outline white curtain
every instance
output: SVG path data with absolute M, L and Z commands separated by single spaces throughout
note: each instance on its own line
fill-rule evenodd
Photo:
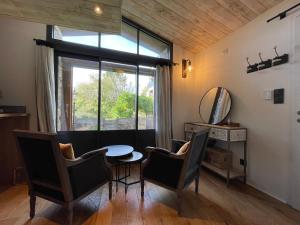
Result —
M 155 87 L 156 85 L 155 100 L 156 104 L 155 109 L 156 134 L 156 146 L 170 149 L 172 134 L 172 130 L 171 107 L 171 79 L 170 70 L 169 66 L 159 66 L 159 64 L 156 68 L 156 78 Z
M 55 90 L 54 67 L 54 53 L 53 48 L 48 47 L 40 45 L 36 45 L 36 70 L 35 79 L 36 101 L 37 111 L 38 127 L 39 131 L 44 132 L 56 132 L 56 113 Z

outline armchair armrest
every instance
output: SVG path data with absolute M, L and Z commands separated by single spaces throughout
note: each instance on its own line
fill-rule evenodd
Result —
M 111 166 L 107 163 L 105 155 L 106 149 L 96 149 L 98 150 L 91 151 L 86 153 L 74 160 L 66 160 L 71 184 L 73 192 L 74 198 L 76 198 L 93 189 L 111 180 L 112 178 L 112 171 Z
M 169 157 L 169 158 L 180 159 L 184 159 L 184 155 L 176 155 L 175 153 L 171 152 L 164 148 L 154 147 L 146 147 L 146 150 L 148 154 L 148 157 L 146 158 L 150 158 L 151 154 L 155 153 L 165 155 Z
M 101 156 L 101 154 L 105 156 L 106 151 L 107 153 L 107 148 L 101 148 L 99 149 L 95 149 L 97 150 L 90 151 L 84 154 L 79 157 L 78 157 L 74 160 L 65 159 L 66 163 L 66 165 L 67 167 L 72 166 L 74 166 L 82 163 L 88 160 L 89 158 L 94 157 L 100 154 Z

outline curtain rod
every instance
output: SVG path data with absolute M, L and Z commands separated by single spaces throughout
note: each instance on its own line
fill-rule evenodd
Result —
M 49 47 L 53 48 L 53 44 L 51 42 L 39 39 L 33 39 L 34 42 L 35 40 L 36 45 L 40 45 Z
M 40 45 L 49 47 L 54 48 L 55 43 L 53 43 L 49 41 L 38 39 L 33 39 L 34 42 L 35 40 L 36 45 Z M 161 65 L 175 66 L 179 65 L 179 63 L 171 62 L 167 63 L 158 63 L 158 65 L 160 65 L 163 66 Z
M 288 12 L 297 7 L 300 6 L 300 3 L 297 4 L 282 12 L 281 12 L 275 16 L 267 20 L 267 24 L 268 23 L 277 18 L 278 16 L 280 19 L 280 20 L 285 18 L 287 16 L 287 12 Z

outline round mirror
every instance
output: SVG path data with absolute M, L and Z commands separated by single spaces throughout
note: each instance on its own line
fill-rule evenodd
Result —
M 220 87 L 216 87 L 209 90 L 202 98 L 199 107 L 199 112 L 200 116 L 204 123 L 213 124 L 217 124 L 222 122 L 228 115 L 230 111 L 231 107 L 231 97 L 228 91 L 224 88 Z

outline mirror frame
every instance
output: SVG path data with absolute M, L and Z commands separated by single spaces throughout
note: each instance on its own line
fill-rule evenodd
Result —
M 203 122 L 204 123 L 214 125 L 217 125 L 222 123 L 226 120 L 228 116 L 231 111 L 232 107 L 232 98 L 230 92 L 228 91 L 229 90 L 223 87 L 214 87 L 210 89 L 205 92 L 200 101 L 198 112 L 198 113 L 200 117 Z M 200 107 L 203 100 L 206 95 L 213 89 L 215 88 L 222 88 L 226 90 L 229 95 L 231 104 L 230 103 L 230 108 L 228 112 L 224 118 L 225 119 L 223 119 L 219 122 L 215 124 L 209 123 L 210 122 L 206 123 L 205 121 L 201 115 L 200 111 Z

